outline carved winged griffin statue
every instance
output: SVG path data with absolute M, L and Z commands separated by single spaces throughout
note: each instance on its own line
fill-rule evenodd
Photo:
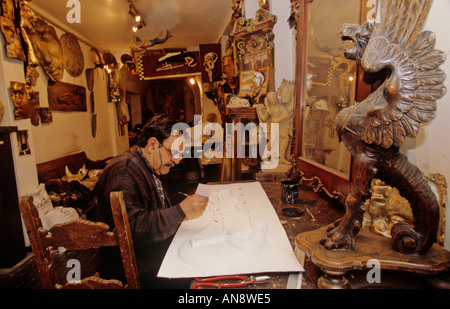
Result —
M 387 77 L 383 84 L 365 100 L 342 110 L 336 118 L 336 126 L 340 139 L 352 154 L 355 161 L 355 168 L 350 191 L 345 200 L 345 215 L 330 228 L 326 238 L 320 243 L 328 249 L 353 249 L 355 238 L 361 227 L 364 210 L 363 204 L 370 196 L 370 186 L 372 178 L 377 178 L 398 189 L 402 196 L 408 200 L 413 211 L 414 227 L 404 223 L 396 224 L 391 231 L 393 248 L 402 253 L 426 253 L 436 240 L 439 217 L 439 207 L 436 197 L 419 169 L 411 163 L 399 150 L 406 137 L 416 137 L 421 123 L 431 121 L 436 115 L 436 101 L 444 96 L 446 89 L 443 84 L 446 75 L 439 67 L 445 62 L 446 54 L 435 49 L 435 34 L 423 28 L 433 0 L 380 0 L 380 18 L 377 22 L 367 23 L 362 26 L 356 25 L 344 25 L 341 30 L 341 40 L 352 40 L 355 44 L 354 48 L 345 52 L 345 56 L 358 62 L 366 72 L 371 73 L 387 70 Z

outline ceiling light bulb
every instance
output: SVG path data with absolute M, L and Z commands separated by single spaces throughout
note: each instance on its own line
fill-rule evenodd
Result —
M 133 32 L 136 32 L 140 29 L 144 27 L 142 26 L 144 26 L 142 22 L 140 23 L 139 24 L 132 27 Z
M 190 84 L 193 85 L 195 84 L 195 79 L 191 77 L 189 80 Z
M 142 21 L 141 20 L 141 16 L 140 15 L 136 15 L 135 17 L 135 21 L 138 22 Z

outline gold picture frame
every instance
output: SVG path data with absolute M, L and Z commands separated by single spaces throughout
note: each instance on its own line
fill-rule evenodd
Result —
M 239 95 L 241 97 L 255 97 L 259 94 L 265 95 L 267 93 L 269 76 L 269 67 L 266 67 L 258 69 L 252 70 L 248 70 L 240 72 Z

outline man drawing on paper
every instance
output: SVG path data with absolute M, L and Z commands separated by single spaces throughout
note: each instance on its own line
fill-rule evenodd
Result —
M 96 186 L 98 221 L 106 222 L 109 226 L 114 226 L 110 206 L 109 197 L 111 191 L 122 191 L 129 219 L 142 288 L 167 288 L 166 281 L 156 278 L 157 272 L 173 236 L 184 219 L 198 218 L 203 214 L 208 202 L 208 198 L 203 196 L 195 195 L 188 197 L 178 204 L 172 206 L 166 195 L 159 176 L 169 173 L 170 168 L 180 163 L 182 150 L 172 149 L 172 145 L 176 139 L 180 137 L 180 132 L 173 132 L 173 127 L 177 122 L 168 116 L 161 114 L 153 117 L 143 128 L 136 145 L 129 150 L 113 158 L 104 170 Z M 112 270 L 116 269 L 121 263 L 120 256 L 116 247 L 100 252 L 100 267 L 104 269 L 103 277 L 116 275 Z M 111 252 L 113 248 L 117 252 Z

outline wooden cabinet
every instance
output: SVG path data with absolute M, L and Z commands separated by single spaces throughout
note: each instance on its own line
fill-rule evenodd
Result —
M 241 148 L 245 147 L 244 151 L 246 155 L 245 157 L 248 158 L 248 149 L 251 138 L 247 135 L 252 133 L 248 132 L 241 132 L 248 124 L 248 123 L 252 122 L 256 124 L 254 127 L 255 129 L 258 122 L 258 118 L 256 108 L 245 107 L 243 108 L 227 108 L 227 114 L 231 119 L 234 126 L 233 135 L 232 139 L 228 139 L 234 141 L 232 145 L 233 149 L 232 164 L 231 180 L 236 181 L 242 179 L 242 163 L 244 159 L 240 154 L 242 150 Z M 259 164 L 258 157 L 253 159 Z M 244 126 L 236 126 L 236 124 L 241 124 Z

